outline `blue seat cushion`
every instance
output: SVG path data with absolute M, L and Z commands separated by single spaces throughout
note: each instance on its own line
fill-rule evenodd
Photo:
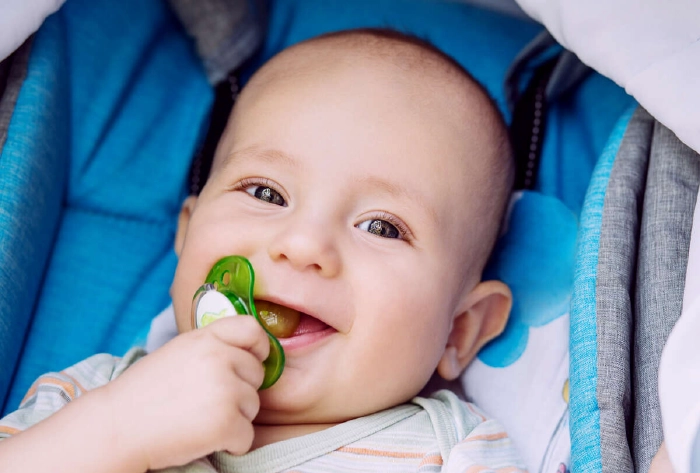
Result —
M 44 261 L 23 259 L 2 270 L 28 274 L 17 282 L 23 303 L 15 305 L 8 318 L 28 325 L 30 313 L 34 315 L 26 341 L 19 326 L 10 328 L 14 344 L 25 342 L 5 411 L 15 409 L 24 392 L 41 373 L 61 369 L 97 352 L 123 353 L 132 344 L 135 332 L 168 303 L 168 287 L 176 262 L 172 247 L 176 218 L 183 198 L 188 169 L 206 122 L 213 95 L 194 48 L 165 2 L 69 0 L 57 13 L 48 18 L 34 39 L 28 75 L 19 97 L 3 157 L 19 155 L 39 168 L 41 193 L 32 186 L 17 190 L 11 197 L 31 200 L 47 217 L 31 228 L 32 235 L 15 235 L 19 250 L 33 248 L 46 254 Z M 27 310 L 18 314 L 19 305 Z

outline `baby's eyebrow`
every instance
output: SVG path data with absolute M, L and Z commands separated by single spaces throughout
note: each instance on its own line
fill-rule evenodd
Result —
M 299 167 L 299 162 L 287 154 L 279 150 L 273 149 L 263 149 L 257 146 L 252 146 L 231 153 L 224 158 L 223 167 L 224 168 L 237 161 L 248 159 L 255 159 L 270 164 L 282 164 L 291 167 Z
M 423 209 L 433 221 L 437 225 L 438 219 L 437 212 L 428 202 L 424 195 L 419 192 L 413 191 L 397 183 L 375 176 L 366 176 L 357 179 L 358 183 L 362 185 L 380 190 L 392 196 L 399 198 L 406 198 L 413 201 L 416 205 Z

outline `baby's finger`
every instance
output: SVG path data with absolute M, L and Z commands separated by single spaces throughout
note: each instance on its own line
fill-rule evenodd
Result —
M 254 420 L 258 413 L 260 408 L 260 399 L 258 389 L 249 384 L 240 383 L 237 387 L 235 396 L 240 414 L 250 422 Z
M 262 362 L 253 354 L 247 350 L 239 349 L 231 352 L 231 367 L 236 374 L 240 379 L 254 388 L 257 389 L 261 386 L 264 378 L 264 370 Z
M 259 394 L 255 388 L 245 383 L 236 383 L 228 388 L 229 401 L 219 409 L 221 423 L 215 433 L 218 444 L 217 450 L 227 450 L 235 454 L 245 453 L 250 447 L 253 435 L 252 423 L 258 413 L 260 406 Z
M 209 330 L 218 338 L 225 343 L 248 351 L 261 361 L 263 361 L 269 356 L 269 341 L 266 333 L 254 317 L 248 316 L 234 316 L 225 318 L 215 321 L 203 329 Z
M 223 439 L 222 446 L 219 450 L 224 450 L 233 455 L 241 455 L 247 453 L 251 448 L 254 437 L 254 428 L 251 422 L 246 422 L 244 418 L 240 418 L 239 420 L 231 425 L 231 429 L 232 433 Z

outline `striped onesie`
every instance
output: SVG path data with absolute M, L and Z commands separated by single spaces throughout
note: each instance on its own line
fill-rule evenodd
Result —
M 485 417 L 476 407 L 460 400 L 451 391 L 440 391 L 428 398 L 416 397 L 409 403 L 340 424 L 322 431 L 268 445 L 239 456 L 218 452 L 184 466 L 159 470 L 167 473 L 302 472 L 405 472 L 516 473 L 525 471 L 524 463 L 520 459 L 512 442 L 498 423 Z M 86 391 L 103 385 L 115 378 L 146 353 L 141 350 L 133 349 L 122 359 L 103 354 L 91 357 L 59 373 L 49 373 L 39 378 L 31 388 L 18 409 L 0 421 L 0 439 L 9 437 L 44 419 Z

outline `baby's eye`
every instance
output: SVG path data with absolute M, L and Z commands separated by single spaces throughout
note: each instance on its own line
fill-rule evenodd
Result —
M 376 219 L 367 219 L 356 226 L 358 228 L 381 237 L 399 239 L 401 238 L 401 234 L 396 226 L 384 220 Z
M 258 185 L 251 185 L 246 188 L 245 191 L 252 196 L 260 200 L 284 207 L 286 203 L 284 199 L 278 192 L 271 188 L 266 186 Z

